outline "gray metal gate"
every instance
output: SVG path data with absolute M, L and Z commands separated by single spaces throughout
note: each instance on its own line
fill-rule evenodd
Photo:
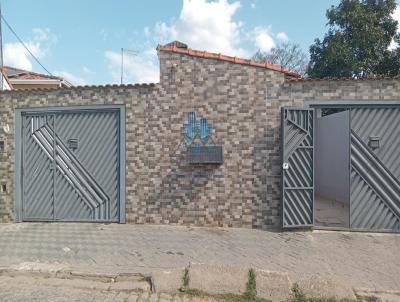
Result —
M 124 133 L 121 120 L 122 108 L 99 107 L 93 108 L 78 107 L 70 109 L 43 109 L 35 111 L 28 110 L 17 112 L 21 124 L 20 151 L 22 164 L 21 169 L 21 187 L 19 207 L 19 220 L 26 221 L 93 221 L 124 222 L 124 207 L 123 179 L 124 175 L 123 142 L 122 137 Z
M 350 113 L 351 137 L 351 145 L 350 210 L 350 227 L 354 229 L 377 230 L 400 231 L 400 109 L 396 107 L 387 108 L 377 107 L 351 108 Z
M 350 208 L 349 213 L 350 229 L 374 231 L 400 231 L 400 110 L 399 106 L 384 106 L 371 104 L 366 106 L 344 106 L 343 109 L 349 110 L 349 143 L 350 163 L 349 172 Z M 282 174 L 282 226 L 287 227 L 312 226 L 314 221 L 314 134 L 314 117 L 312 109 L 298 109 L 282 108 L 282 155 L 283 159 Z
M 314 158 L 314 117 L 312 109 L 298 109 L 282 108 L 282 127 L 282 176 L 282 224 L 284 228 L 311 226 L 313 225 L 314 178 Z

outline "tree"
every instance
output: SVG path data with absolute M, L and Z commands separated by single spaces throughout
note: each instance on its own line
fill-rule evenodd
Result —
M 308 74 L 313 77 L 371 77 L 383 75 L 396 75 L 400 74 L 400 58 L 398 49 L 389 49 L 392 42 L 400 43 L 400 37 L 397 33 L 397 21 L 393 19 L 392 14 L 396 8 L 396 4 L 395 0 L 342 0 L 340 4 L 336 7 L 332 6 L 327 12 L 328 23 L 329 29 L 323 40 L 316 39 L 314 44 L 310 48 L 310 62 Z
M 259 50 L 252 58 L 254 60 L 268 63 L 281 65 L 291 71 L 294 71 L 302 75 L 305 75 L 308 63 L 306 54 L 302 50 L 298 44 L 290 43 L 283 43 L 273 48 L 272 48 L 270 52 L 263 52 Z

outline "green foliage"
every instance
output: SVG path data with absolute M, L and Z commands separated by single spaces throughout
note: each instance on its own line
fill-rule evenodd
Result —
M 184 274 L 182 278 L 183 289 L 184 288 L 188 288 L 190 283 L 190 280 L 189 271 L 186 267 L 184 273 Z
M 302 292 L 297 283 L 294 283 L 292 289 L 292 297 L 291 301 L 294 302 L 352 302 L 346 299 L 338 300 L 334 298 L 310 298 L 306 297 L 304 293 Z
M 297 283 L 295 283 L 292 288 L 292 302 L 306 302 L 307 300 L 305 296 L 300 289 Z
M 256 275 L 254 270 L 250 269 L 248 273 L 248 279 L 246 285 L 246 292 L 242 295 L 234 294 L 230 293 L 222 294 L 210 294 L 197 289 L 188 288 L 190 282 L 188 270 L 185 270 L 184 276 L 182 278 L 183 282 L 183 286 L 182 290 L 186 296 L 187 295 L 194 297 L 212 297 L 218 301 L 241 302 L 271 302 L 268 300 L 263 298 L 257 297 L 256 284 Z
M 250 269 L 248 273 L 248 280 L 246 286 L 246 290 L 244 294 L 244 297 L 249 300 L 252 301 L 254 301 L 255 300 L 257 296 L 256 283 L 256 275 L 254 270 L 252 269 Z
M 236 302 L 272 302 L 264 298 L 256 297 L 253 299 L 249 299 L 243 295 L 234 294 L 230 293 L 222 294 L 210 294 L 197 289 L 186 289 L 184 293 L 184 294 L 188 296 L 195 297 L 214 298 L 212 299 L 217 301 Z
M 400 37 L 397 33 L 398 22 L 392 18 L 392 14 L 396 8 L 396 4 L 395 0 L 342 0 L 340 4 L 336 7 L 332 6 L 327 12 L 328 23 L 329 29 L 323 40 L 316 39 L 314 44 L 310 48 L 310 62 L 308 74 L 313 77 L 367 77 L 383 75 L 396 75 L 400 74 L 400 54 L 398 49 L 389 50 L 392 41 L 400 42 Z
M 197 289 L 186 289 L 185 292 L 185 294 L 190 296 L 195 297 L 206 296 L 207 294 Z

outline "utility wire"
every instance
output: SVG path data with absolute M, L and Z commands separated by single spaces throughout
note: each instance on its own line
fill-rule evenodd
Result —
M 15 36 L 18 40 L 28 52 L 37 63 L 51 76 L 53 75 L 43 66 L 38 59 L 29 49 L 22 40 L 16 33 L 5 19 L 3 15 L 1 15 L 1 18 L 4 22 L 8 28 Z

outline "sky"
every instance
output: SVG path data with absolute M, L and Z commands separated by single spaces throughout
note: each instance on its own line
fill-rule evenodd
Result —
M 74 85 L 82 85 L 120 83 L 121 57 L 121 48 L 136 52 L 125 52 L 124 61 L 124 83 L 146 83 L 159 81 L 159 67 L 156 46 L 175 40 L 183 41 L 191 48 L 246 58 L 250 58 L 257 50 L 268 51 L 277 44 L 288 41 L 298 43 L 307 54 L 315 38 L 322 38 L 327 31 L 325 14 L 327 9 L 338 4 L 339 0 L 148 0 L 34 0 L 1 0 L 2 14 L 15 31 L 40 61 L 52 74 L 64 77 Z M 46 73 L 28 54 L 7 27 L 3 24 L 3 40 L 4 64 L 42 73 Z M 400 9 L 395 17 L 400 19 Z

